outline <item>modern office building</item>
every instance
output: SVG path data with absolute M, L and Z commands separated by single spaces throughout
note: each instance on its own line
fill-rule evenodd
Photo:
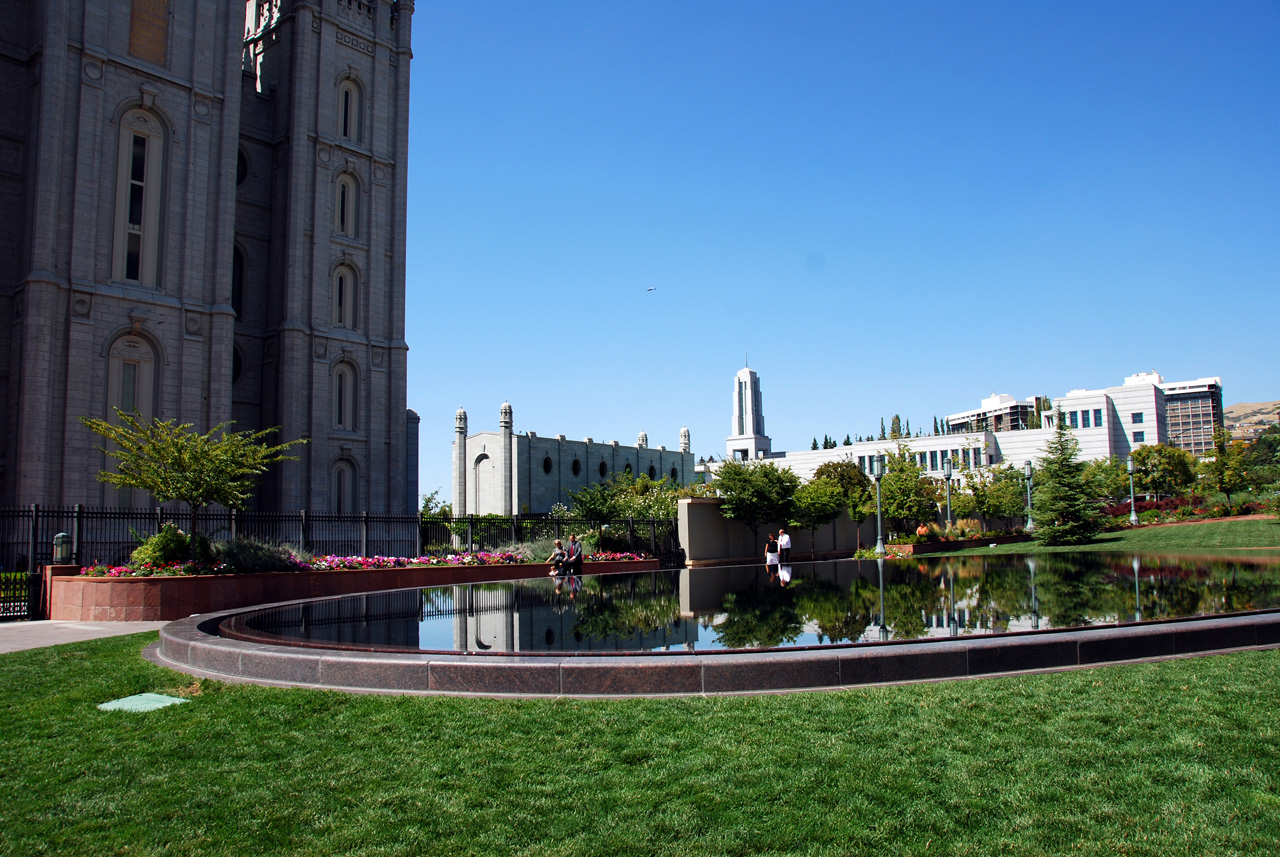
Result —
M 679 431 L 679 450 L 670 450 L 665 446 L 650 447 L 646 432 L 640 432 L 635 446 L 622 446 L 618 441 L 598 442 L 589 437 L 579 441 L 568 440 L 564 435 L 540 436 L 533 432 L 515 433 L 511 404 L 505 403 L 500 407 L 499 430 L 468 434 L 468 418 L 464 409 L 456 412 L 452 460 L 454 515 L 483 514 L 547 513 L 557 503 L 569 504 L 569 493 L 625 473 L 657 480 L 666 478 L 681 486 L 694 480 L 695 468 L 687 426 Z
M 412 0 L 205 0 L 35 0 L 7 4 L 0 44 L 0 70 L 7 84 L 0 105 L 6 144 L 0 148 L 0 188 L 9 222 L 0 255 L 0 391 L 0 504 L 150 505 L 151 498 L 105 486 L 94 477 L 108 462 L 80 416 L 115 419 L 115 409 L 194 425 L 198 431 L 232 420 L 240 430 L 280 426 L 278 440 L 308 439 L 266 477 L 254 505 L 259 509 L 410 511 L 414 506 L 404 333 L 406 176 Z
M 1213 432 L 1225 428 L 1225 420 L 1221 380 L 1218 376 L 1183 382 L 1160 382 L 1165 394 L 1166 409 L 1165 414 L 1169 443 L 1199 456 L 1213 451 Z

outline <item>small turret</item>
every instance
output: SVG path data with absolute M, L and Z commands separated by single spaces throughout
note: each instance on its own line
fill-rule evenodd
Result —
M 685 453 L 691 452 L 690 433 L 686 425 L 680 432 L 680 452 Z
M 637 443 L 637 448 L 643 449 L 648 447 L 647 432 L 641 431 L 638 436 Z

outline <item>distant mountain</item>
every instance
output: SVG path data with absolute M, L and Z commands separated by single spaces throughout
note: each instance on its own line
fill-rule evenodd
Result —
M 1269 426 L 1280 423 L 1280 401 L 1255 403 L 1239 403 L 1224 407 L 1224 421 L 1232 437 L 1242 440 L 1249 440 L 1261 433 Z

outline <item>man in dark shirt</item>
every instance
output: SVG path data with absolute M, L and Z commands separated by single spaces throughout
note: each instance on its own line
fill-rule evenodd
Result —
M 569 575 L 580 574 L 583 566 L 583 555 L 582 544 L 577 540 L 576 536 L 571 534 L 569 537 L 568 556 L 566 563 Z

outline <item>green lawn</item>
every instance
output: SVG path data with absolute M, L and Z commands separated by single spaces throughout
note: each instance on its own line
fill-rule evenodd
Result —
M 1196 553 L 1230 551 L 1234 549 L 1275 548 L 1274 552 L 1250 550 L 1249 554 L 1280 555 L 1280 520 L 1272 518 L 1183 524 L 1174 526 L 1155 526 L 1099 535 L 1092 543 L 1082 546 L 1046 547 L 1034 542 L 1003 545 L 992 548 L 980 548 L 958 551 L 951 555 L 980 555 L 1091 551 L 1151 553 Z
M 4 729 L 0 741 L 0 854 L 41 854 L 607 854 L 1216 855 L 1280 853 L 1280 650 L 1026 677 L 773 696 L 610 701 L 538 701 L 362 696 L 198 682 L 143 661 L 138 654 L 154 633 L 0 655 Z M 181 690 L 194 701 L 147 714 L 99 713 L 96 703 L 137 692 Z

